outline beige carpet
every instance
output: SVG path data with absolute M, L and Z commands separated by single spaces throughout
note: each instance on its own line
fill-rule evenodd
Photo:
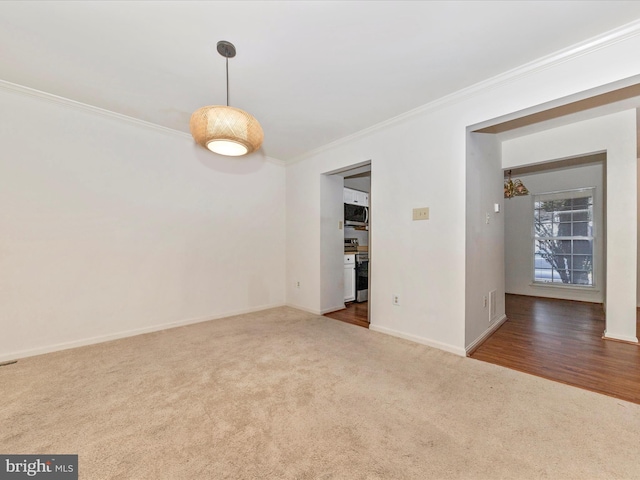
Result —
M 78 453 L 81 479 L 176 479 L 261 478 L 500 479 L 548 479 L 640 478 L 640 406 L 455 355 L 289 308 L 279 308 L 26 359 L 0 369 L 0 453 Z

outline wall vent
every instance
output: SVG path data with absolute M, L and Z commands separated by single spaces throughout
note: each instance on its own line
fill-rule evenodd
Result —
M 490 322 L 493 322 L 496 318 L 496 304 L 497 292 L 498 291 L 494 290 L 489 292 L 489 304 Z

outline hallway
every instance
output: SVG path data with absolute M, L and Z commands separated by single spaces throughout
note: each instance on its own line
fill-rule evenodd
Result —
M 506 294 L 506 312 L 508 320 L 470 356 L 473 358 L 608 395 L 640 404 L 640 346 L 609 340 L 601 339 L 605 327 L 602 304 L 571 301 Z

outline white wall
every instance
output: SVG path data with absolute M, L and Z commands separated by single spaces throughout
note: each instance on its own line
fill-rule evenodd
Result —
M 369 303 L 373 319 L 372 328 L 409 337 L 417 341 L 429 341 L 434 338 L 443 339 L 436 343 L 443 348 L 455 348 L 457 337 L 462 345 L 464 324 L 454 318 L 464 318 L 464 302 L 450 294 L 449 287 L 452 281 L 464 290 L 464 256 L 459 253 L 464 247 L 464 222 L 458 222 L 448 216 L 451 207 L 464 216 L 464 196 L 444 197 L 443 177 L 463 177 L 462 165 L 447 161 L 448 155 L 444 153 L 438 155 L 436 170 L 421 152 L 423 143 L 432 138 L 442 140 L 439 116 L 426 122 L 413 122 L 395 126 L 376 135 L 358 140 L 334 151 L 318 155 L 287 167 L 288 276 L 302 276 L 311 289 L 287 293 L 291 303 L 317 309 L 319 305 L 318 289 L 315 285 L 320 270 L 312 254 L 319 251 L 319 233 L 314 224 L 305 220 L 305 214 L 318 210 L 320 202 L 319 187 L 321 173 L 370 159 L 372 163 L 372 227 L 370 239 L 375 248 L 370 266 L 372 298 Z M 431 220 L 412 222 L 412 207 L 431 207 Z M 398 132 L 405 132 L 410 138 L 429 137 L 418 145 L 413 143 L 397 144 L 396 139 L 404 137 Z M 464 126 L 459 142 L 449 142 L 458 148 L 460 157 L 464 159 Z M 392 293 L 400 296 L 401 306 L 392 306 Z M 411 161 L 416 158 L 422 160 L 415 165 Z
M 466 208 L 466 246 L 465 349 L 472 349 L 476 340 L 490 333 L 492 324 L 496 325 L 505 318 L 504 241 L 504 231 L 505 225 L 500 143 L 495 135 L 469 133 L 467 141 L 467 180 L 465 189 L 467 201 Z M 500 212 L 495 212 L 495 204 L 499 204 Z M 495 305 L 492 307 L 492 291 Z
M 604 253 L 603 192 L 603 162 L 564 168 L 560 168 L 518 176 L 530 192 L 529 196 L 511 198 L 504 201 L 505 227 L 505 253 L 506 265 L 505 274 L 506 292 L 516 294 L 602 303 L 604 299 Z M 533 195 L 543 193 L 575 189 L 595 186 L 594 211 L 595 236 L 594 248 L 594 289 L 583 289 L 538 285 L 533 285 L 533 242 L 532 238 L 533 212 Z
M 239 160 L 216 156 L 194 145 L 190 138 L 40 98 L 0 89 L 1 126 L 0 131 L 0 327 L 0 359 L 14 358 L 156 329 L 178 322 L 198 321 L 283 304 L 285 251 L 284 168 L 257 155 Z
M 344 225 L 343 177 L 336 175 L 323 175 L 321 179 L 321 260 L 321 314 L 344 308 L 344 263 L 343 259 L 344 247 L 344 229 L 339 227 Z
M 466 128 L 567 96 L 640 74 L 637 52 L 640 48 L 640 36 L 623 31 L 541 61 L 433 103 L 410 114 L 324 148 L 287 167 L 287 279 L 302 278 L 306 287 L 296 292 L 287 281 L 287 302 L 317 311 L 320 307 L 319 222 L 309 222 L 309 215 L 319 218 L 320 200 L 320 177 L 322 173 L 372 159 L 372 207 L 375 226 L 370 230 L 375 257 L 371 264 L 371 328 L 465 355 L 465 346 L 474 340 L 465 338 L 465 298 L 467 287 L 465 275 L 466 255 L 467 204 L 483 201 L 484 190 L 494 188 L 493 184 L 480 187 L 473 192 L 465 192 L 466 168 Z M 411 208 L 430 207 L 431 220 L 412 222 Z M 493 277 L 503 265 L 489 265 L 485 275 Z M 400 294 L 401 306 L 392 306 L 392 294 Z M 616 248 L 616 243 L 609 239 L 609 248 Z

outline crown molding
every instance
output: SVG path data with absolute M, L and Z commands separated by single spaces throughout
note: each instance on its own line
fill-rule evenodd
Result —
M 77 110 L 87 112 L 101 116 L 114 119 L 138 126 L 140 126 L 162 133 L 188 139 L 192 138 L 190 134 L 177 130 L 108 110 L 45 92 L 21 85 L 2 80 L 0 80 L 0 90 L 11 92 L 34 98 L 37 98 L 48 102 L 73 108 Z
M 639 19 L 589 39 L 535 60 L 437 99 L 433 101 L 362 130 L 319 147 L 296 157 L 289 161 L 286 165 L 292 165 L 318 154 L 372 134 L 383 129 L 408 120 L 418 115 L 437 110 L 447 105 L 458 103 L 479 93 L 511 82 L 517 79 L 549 68 L 629 39 L 640 34 L 640 19 Z
M 282 160 L 273 157 L 267 156 L 265 155 L 264 159 L 268 162 L 279 166 L 284 167 L 286 166 L 286 162 Z

